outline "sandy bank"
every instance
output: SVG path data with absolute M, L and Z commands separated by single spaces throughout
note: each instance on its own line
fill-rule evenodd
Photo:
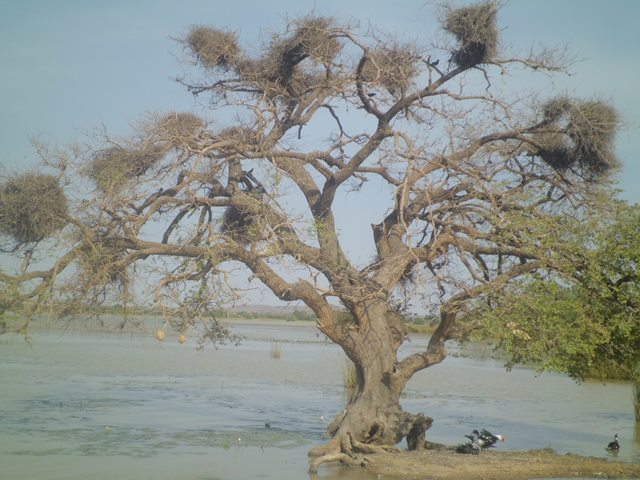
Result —
M 592 457 L 583 457 L 570 454 L 560 455 L 549 449 L 520 452 L 514 451 L 484 451 L 478 455 L 467 455 L 459 454 L 448 450 L 427 450 L 396 453 L 384 453 L 367 456 L 367 470 L 376 474 L 395 478 L 445 480 L 513 480 L 539 478 L 577 477 L 598 478 L 640 478 L 640 465 Z

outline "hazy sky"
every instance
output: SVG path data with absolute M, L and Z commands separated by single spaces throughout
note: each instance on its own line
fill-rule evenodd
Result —
M 315 9 L 315 13 L 332 15 L 342 20 L 358 19 L 363 26 L 370 24 L 408 40 L 413 39 L 427 43 L 434 32 L 434 10 L 427 1 L 333 0 L 222 1 L 206 0 L 0 0 L 0 175 L 23 170 L 38 161 L 29 139 L 31 135 L 48 144 L 62 146 L 70 142 L 86 140 L 85 133 L 102 124 L 114 135 L 126 135 L 132 122 L 146 112 L 199 108 L 192 96 L 173 81 L 183 68 L 178 60 L 185 54 L 173 38 L 184 35 L 192 24 L 209 24 L 238 31 L 243 42 L 249 46 L 281 25 L 283 16 L 295 16 Z M 626 126 L 618 138 L 617 151 L 624 165 L 619 177 L 622 197 L 633 202 L 640 202 L 640 30 L 637 24 L 640 14 L 640 0 L 511 0 L 500 12 L 501 42 L 524 54 L 533 46 L 568 46 L 579 61 L 571 68 L 572 76 L 559 78 L 553 82 L 559 91 L 586 98 L 596 96 L 611 100 L 622 116 Z

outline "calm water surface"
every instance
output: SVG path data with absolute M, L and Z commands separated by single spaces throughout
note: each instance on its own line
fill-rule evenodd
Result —
M 193 344 L 179 345 L 172 337 L 160 345 L 149 335 L 119 335 L 80 333 L 35 333 L 30 347 L 20 336 L 0 338 L 0 479 L 92 479 L 308 479 L 306 451 L 327 439 L 322 436 L 327 424 L 344 406 L 342 378 L 346 363 L 340 350 L 317 335 L 314 327 L 236 325 L 233 330 L 247 338 L 239 345 L 197 351 Z M 469 357 L 450 357 L 442 364 L 419 373 L 409 384 L 402 402 L 407 410 L 424 412 L 436 419 L 427 436 L 430 441 L 458 444 L 472 428 L 487 428 L 508 438 L 499 448 L 515 450 L 550 447 L 558 451 L 606 457 L 604 447 L 618 432 L 622 445 L 618 460 L 640 461 L 640 433 L 636 431 L 631 401 L 631 388 L 628 384 L 575 383 L 564 376 L 548 374 L 537 376 L 530 369 L 516 369 L 507 374 L 499 361 L 476 355 Z M 359 480 L 373 478 L 365 473 L 329 468 L 321 470 L 320 478 Z M 425 344 L 425 337 L 414 337 L 402 353 L 407 354 Z M 272 359 L 270 353 L 275 339 L 281 350 L 281 359 Z

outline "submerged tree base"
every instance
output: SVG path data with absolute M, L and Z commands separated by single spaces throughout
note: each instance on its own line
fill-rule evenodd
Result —
M 457 454 L 450 446 L 437 449 L 431 448 L 425 450 L 405 451 L 398 453 L 376 453 L 360 457 L 360 464 L 370 472 L 380 475 L 394 478 L 446 480 L 475 480 L 479 478 L 487 480 L 512 480 L 538 478 L 573 478 L 577 477 L 600 478 L 640 478 L 640 464 L 624 463 L 601 458 L 577 456 L 572 454 L 560 455 L 549 449 L 525 451 L 484 451 L 478 455 L 469 455 Z

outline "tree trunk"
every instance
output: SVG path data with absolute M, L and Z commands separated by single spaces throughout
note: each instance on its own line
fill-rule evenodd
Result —
M 406 437 L 409 449 L 423 448 L 424 440 L 424 433 L 431 425 L 432 419 L 421 414 L 409 414 L 402 409 L 399 399 L 408 379 L 400 376 L 397 369 L 397 352 L 406 335 L 405 326 L 395 313 L 388 310 L 385 305 L 369 305 L 364 313 L 357 318 L 359 329 L 354 332 L 348 345 L 341 345 L 349 357 L 354 362 L 357 373 L 357 389 L 343 412 L 337 416 L 327 430 L 332 439 L 328 444 L 314 449 L 308 454 L 312 457 L 317 457 L 311 464 L 311 470 L 315 471 L 320 463 L 331 460 L 342 460 L 352 464 L 355 457 L 357 464 L 362 462 L 357 453 L 369 453 L 391 448 Z

